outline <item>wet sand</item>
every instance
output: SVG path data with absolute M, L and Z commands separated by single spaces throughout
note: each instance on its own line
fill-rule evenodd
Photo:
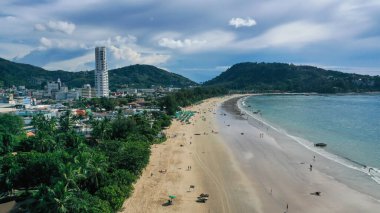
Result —
M 124 204 L 124 212 L 286 212 L 356 212 L 377 212 L 380 208 L 380 202 L 375 198 L 345 185 L 337 179 L 324 173 L 325 167 L 333 166 L 329 160 L 317 155 L 314 161 L 312 152 L 284 136 L 264 127 L 252 120 L 248 121 L 241 116 L 239 109 L 235 107 L 236 99 L 220 104 L 232 97 L 209 99 L 199 105 L 187 108 L 199 112 L 191 120 L 191 124 L 185 124 L 175 121 L 166 132 L 170 137 L 165 143 L 153 146 L 150 162 L 142 176 L 135 185 L 135 190 L 133 194 Z M 199 203 L 195 202 L 199 193 L 207 193 L 211 196 L 206 203 Z M 168 199 L 168 195 L 175 195 L 174 204 L 169 206 L 162 206 Z M 321 196 L 311 195 L 311 193 L 321 191 Z M 310 172 L 310 164 L 314 166 Z M 194 189 L 190 189 L 190 185 L 194 185 Z M 190 165 L 192 170 L 187 170 Z
M 263 212 L 283 212 L 287 210 L 286 205 L 289 212 L 378 212 L 380 208 L 380 190 L 369 190 L 368 188 L 343 184 L 342 179 L 349 179 L 355 176 L 366 175 L 361 173 L 355 174 L 355 172 L 317 154 L 305 148 L 292 139 L 256 120 L 250 118 L 246 121 L 247 115 L 241 116 L 239 120 L 236 117 L 241 114 L 240 110 L 236 107 L 236 99 L 225 103 L 220 112 L 228 115 L 218 119 L 218 123 L 229 124 L 229 131 L 223 131 L 222 135 L 227 146 L 232 152 L 234 157 L 249 180 L 256 183 L 255 190 L 259 196 Z M 327 175 L 327 170 L 331 170 L 340 175 L 335 176 Z M 380 187 L 368 177 L 366 177 L 368 182 L 372 182 L 371 187 Z M 320 192 L 320 196 L 316 196 L 315 192 Z M 244 135 L 240 134 L 244 131 Z

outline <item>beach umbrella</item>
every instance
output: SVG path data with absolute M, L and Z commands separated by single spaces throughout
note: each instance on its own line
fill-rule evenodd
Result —
M 176 198 L 176 196 L 174 195 L 169 195 L 169 198 L 172 199 Z

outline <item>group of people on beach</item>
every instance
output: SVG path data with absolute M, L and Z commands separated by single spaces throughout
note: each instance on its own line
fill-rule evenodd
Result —
M 260 133 L 259 136 L 260 138 L 264 138 L 264 133 Z

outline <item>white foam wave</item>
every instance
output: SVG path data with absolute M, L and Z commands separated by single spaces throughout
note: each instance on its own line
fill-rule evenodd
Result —
M 291 138 L 299 144 L 306 148 L 307 149 L 320 155 L 339 164 L 351 169 L 361 172 L 362 172 L 370 176 L 372 180 L 373 180 L 377 183 L 380 184 L 380 168 L 359 166 L 359 163 L 354 163 L 354 162 L 336 155 L 319 148 L 314 147 L 314 143 L 302 138 L 294 136 L 290 134 L 283 129 L 280 129 L 272 125 L 260 117 L 259 117 L 243 107 L 242 106 L 241 101 L 240 99 L 237 103 L 239 109 L 254 119 L 260 122 L 274 130 Z

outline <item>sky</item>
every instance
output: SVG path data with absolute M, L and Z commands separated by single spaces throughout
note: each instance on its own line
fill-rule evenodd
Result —
M 380 0 L 190 0 L 0 0 L 0 57 L 17 62 L 32 64 L 50 70 L 84 71 L 94 69 L 94 47 L 106 45 L 108 53 L 108 65 L 110 69 L 136 64 L 149 64 L 187 77 L 199 83 L 211 79 L 235 64 L 242 62 L 277 62 L 312 65 L 327 69 L 373 75 L 380 75 Z

